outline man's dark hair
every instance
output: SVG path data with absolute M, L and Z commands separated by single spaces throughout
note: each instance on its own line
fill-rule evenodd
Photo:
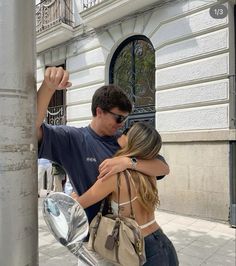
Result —
M 96 116 L 96 108 L 99 107 L 103 110 L 105 111 L 109 111 L 113 108 L 117 107 L 120 110 L 126 112 L 131 113 L 132 109 L 132 105 L 130 101 L 124 91 L 119 87 L 115 85 L 105 85 L 96 90 L 93 96 L 92 100 L 92 104 L 91 108 L 93 117 L 94 116 Z

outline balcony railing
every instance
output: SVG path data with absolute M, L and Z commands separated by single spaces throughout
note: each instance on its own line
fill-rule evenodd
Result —
M 83 10 L 85 10 L 89 8 L 94 6 L 103 1 L 104 0 L 82 0 L 82 4 Z
M 145 9 L 154 5 L 162 5 L 166 2 L 170 2 L 175 0 L 80 0 L 81 5 L 80 16 L 85 24 L 93 28 L 97 28 L 113 22 L 133 13 L 139 10 Z
M 66 119 L 65 106 L 63 105 L 59 106 L 51 107 L 48 107 L 47 114 L 47 123 L 53 125 L 64 125 L 66 123 Z
M 39 33 L 56 25 L 62 23 L 64 23 L 68 25 L 73 26 L 73 17 L 72 0 L 45 0 L 40 2 L 40 3 L 36 5 L 36 29 L 37 33 Z

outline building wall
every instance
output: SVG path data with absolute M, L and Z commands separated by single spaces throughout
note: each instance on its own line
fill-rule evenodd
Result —
M 162 135 L 164 142 L 162 152 L 169 162 L 171 169 L 171 173 L 164 181 L 160 181 L 159 188 L 163 209 L 205 217 L 227 220 L 229 200 L 229 190 L 228 186 L 229 172 L 229 157 L 228 138 L 220 137 L 220 142 L 214 142 L 214 136 L 208 133 L 202 142 L 201 133 L 215 131 L 219 133 L 234 128 L 235 110 L 234 87 L 229 76 L 235 73 L 233 7 L 230 3 L 225 3 L 228 9 L 228 16 L 222 19 L 214 19 L 209 14 L 209 9 L 214 1 L 198 0 L 194 1 L 175 1 L 166 4 L 161 7 L 153 7 L 147 10 L 124 18 L 120 20 L 95 30 L 88 29 L 72 41 L 39 54 L 38 59 L 38 84 L 42 82 L 44 66 L 59 64 L 66 61 L 66 66 L 70 74 L 70 79 L 73 85 L 67 92 L 67 125 L 83 126 L 88 124 L 91 118 L 91 99 L 95 89 L 108 82 L 109 66 L 112 55 L 121 42 L 133 35 L 144 35 L 150 39 L 155 49 L 156 61 L 156 126 Z M 182 132 L 187 134 L 186 141 L 178 138 Z M 192 136 L 193 132 L 198 134 L 197 140 Z
M 173 143 L 165 143 L 162 150 L 163 153 L 170 166 L 171 171 L 168 177 L 165 178 L 157 183 L 160 197 L 160 209 L 167 210 L 194 216 L 199 216 L 205 218 L 224 220 L 228 220 L 229 206 L 229 146 L 227 142 L 222 141 L 218 142 L 195 142 Z

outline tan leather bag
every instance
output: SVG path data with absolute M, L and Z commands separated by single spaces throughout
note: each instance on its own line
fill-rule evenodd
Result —
M 130 266 L 137 266 L 142 265 L 146 262 L 145 252 L 144 239 L 141 233 L 140 229 L 138 225 L 134 219 L 120 216 L 120 206 L 119 202 L 120 194 L 120 176 L 119 173 L 117 177 L 118 197 L 118 216 L 110 214 L 103 216 L 102 212 L 104 205 L 105 200 L 103 200 L 100 210 L 92 221 L 90 225 L 90 236 L 89 240 L 88 247 L 96 252 L 106 259 L 117 265 Z M 131 213 L 131 217 L 135 217 L 134 216 L 131 199 L 131 192 L 129 180 L 126 172 L 124 172 L 128 188 L 129 194 Z

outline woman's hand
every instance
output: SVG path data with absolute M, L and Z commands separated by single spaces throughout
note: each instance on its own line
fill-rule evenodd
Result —
M 131 162 L 129 157 L 119 156 L 121 157 L 118 157 L 107 159 L 102 162 L 99 167 L 99 174 L 98 179 L 102 178 L 103 180 L 113 175 L 123 171 L 130 167 Z
M 78 202 L 79 195 L 75 192 L 72 192 L 70 195 L 74 200 Z

